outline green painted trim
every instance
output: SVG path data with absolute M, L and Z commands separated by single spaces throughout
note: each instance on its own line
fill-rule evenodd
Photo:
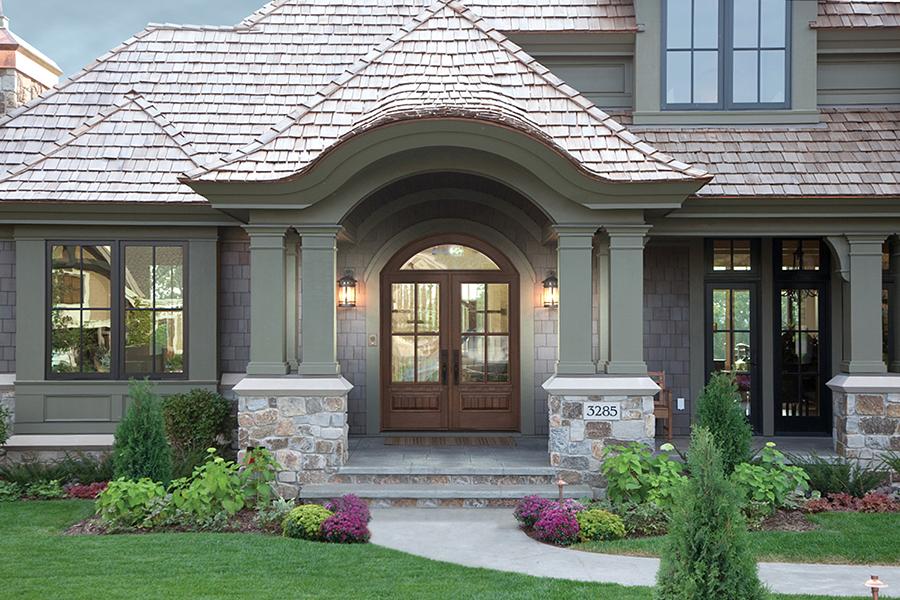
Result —
M 54 225 L 87 226 L 107 225 L 112 226 L 126 226 L 130 225 L 172 227 L 229 226 L 239 225 L 239 221 L 214 208 L 208 203 L 155 204 L 143 202 L 125 202 L 114 204 L 103 203 L 97 204 L 74 202 L 66 203 L 0 202 L 0 224 L 17 225 L 40 224 L 47 226 Z
M 303 320 L 301 334 L 302 360 L 297 370 L 301 375 L 318 376 L 340 376 L 340 366 L 337 360 L 337 306 L 336 287 L 338 278 L 336 268 L 338 226 L 318 228 L 297 228 L 301 238 L 301 312 Z
M 596 226 L 586 227 L 564 227 L 556 226 L 552 228 L 557 236 L 558 259 L 557 274 L 559 281 L 558 335 L 558 360 L 555 372 L 560 375 L 591 375 L 596 373 L 596 364 L 593 360 L 593 336 L 592 327 L 586 325 L 592 322 L 593 308 L 593 237 L 597 230 Z
M 196 380 L 216 380 L 218 375 L 218 351 L 217 336 L 210 333 L 218 331 L 218 274 L 217 264 L 218 242 L 214 239 L 189 241 L 187 250 L 188 266 L 187 270 L 188 280 L 188 338 L 189 342 L 187 367 L 189 376 Z
M 760 328 L 758 337 L 760 348 L 756 349 L 760 362 L 758 371 L 761 379 L 759 388 L 761 394 L 760 405 L 762 412 L 762 419 L 763 435 L 771 436 L 775 434 L 775 401 L 774 397 L 775 375 L 774 361 L 775 335 L 775 311 L 773 259 L 773 239 L 764 237 L 760 244 L 760 263 L 761 277 L 759 291 L 761 296 L 756 301 L 759 308 Z
M 893 53 L 900 52 L 900 39 L 895 28 L 861 28 L 857 29 L 817 29 L 817 39 L 818 53 L 822 55 L 838 53 L 842 54 L 849 53 L 861 54 L 874 53 Z
M 882 355 L 882 245 L 887 235 L 857 235 L 846 235 L 850 250 L 850 288 L 849 292 L 850 308 L 849 346 L 850 354 L 841 365 L 841 370 L 846 373 L 855 374 L 884 374 L 886 370 Z
M 507 35 L 512 41 L 520 46 L 532 57 L 549 56 L 629 56 L 634 54 L 635 33 L 627 32 L 577 33 L 573 32 L 557 33 L 515 32 Z
M 725 110 L 661 110 L 634 111 L 633 116 L 634 123 L 638 126 L 631 129 L 639 136 L 640 126 L 661 125 L 745 125 L 768 124 L 814 124 L 820 121 L 818 109 Z
M 706 268 L 704 239 L 693 238 L 688 240 L 689 248 L 689 328 L 690 364 L 689 368 L 690 378 L 690 394 L 686 401 L 686 409 L 689 415 L 690 422 L 693 423 L 696 412 L 696 404 L 695 399 L 700 393 L 706 382 L 706 322 L 705 307 L 706 297 L 705 276 Z
M 245 227 L 250 239 L 251 298 L 250 359 L 246 372 L 251 375 L 285 375 L 288 371 L 286 352 L 285 263 L 285 236 L 288 228 L 281 226 L 250 225 Z

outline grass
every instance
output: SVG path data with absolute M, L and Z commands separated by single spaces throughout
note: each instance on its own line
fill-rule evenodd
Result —
M 519 598 L 601 598 L 605 600 L 651 600 L 652 589 L 543 579 L 440 563 L 371 545 L 346 546 L 320 544 L 268 536 L 244 534 L 158 534 L 102 536 L 60 536 L 64 527 L 90 514 L 93 505 L 86 501 L 0 503 L 0 540 L 12 553 L 9 559 L 0 561 L 0 577 L 5 598 L 192 598 L 369 598 Z M 814 597 L 778 596 L 782 600 Z
M 807 517 L 820 526 L 817 530 L 805 532 L 754 532 L 750 534 L 753 551 L 758 561 L 811 562 L 841 564 L 876 564 L 895 565 L 900 564 L 900 514 L 822 513 Z M 659 556 L 664 546 L 665 537 L 651 537 L 610 542 L 595 542 L 577 545 L 578 549 L 597 552 L 649 556 Z

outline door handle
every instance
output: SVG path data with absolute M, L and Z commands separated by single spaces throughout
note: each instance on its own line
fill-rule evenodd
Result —
M 456 349 L 454 352 L 454 381 L 455 385 L 459 385 L 460 381 L 460 350 Z
M 448 367 L 447 363 L 448 357 L 448 350 L 441 350 L 440 354 L 441 366 L 441 381 L 442 385 L 447 385 Z

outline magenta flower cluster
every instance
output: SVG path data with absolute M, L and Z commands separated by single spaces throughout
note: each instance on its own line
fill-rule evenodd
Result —
M 572 499 L 564 500 L 562 504 L 558 502 L 537 496 L 528 496 L 519 501 L 514 512 L 516 519 L 526 528 L 533 529 L 535 538 L 541 541 L 561 545 L 570 545 L 577 540 L 579 529 L 576 514 L 586 508 L 582 504 Z
M 339 543 L 364 543 L 369 541 L 370 535 L 367 525 L 371 518 L 367 503 L 354 495 L 347 495 L 331 500 L 324 507 L 334 513 L 323 522 L 321 529 L 323 539 L 328 542 Z

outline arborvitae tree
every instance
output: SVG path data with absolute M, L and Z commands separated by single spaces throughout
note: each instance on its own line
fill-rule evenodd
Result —
M 739 507 L 738 499 L 723 473 L 721 456 L 709 431 L 699 427 L 694 430 L 688 456 L 690 478 L 678 492 L 671 519 L 669 536 L 658 574 L 656 600 L 761 600 L 769 596 L 758 578 L 756 564 L 750 551 L 746 524 Z
M 168 485 L 172 476 L 171 451 L 165 433 L 165 428 L 160 401 L 149 382 L 132 380 L 129 385 L 129 393 L 132 403 L 116 431 L 113 457 L 115 476 L 135 480 L 145 477 Z
M 697 402 L 696 424 L 709 430 L 712 434 L 716 445 L 721 452 L 723 469 L 726 475 L 730 474 L 737 465 L 750 460 L 752 431 L 749 423 L 740 403 L 740 396 L 735 381 L 731 375 L 724 373 L 714 373 L 701 392 Z

